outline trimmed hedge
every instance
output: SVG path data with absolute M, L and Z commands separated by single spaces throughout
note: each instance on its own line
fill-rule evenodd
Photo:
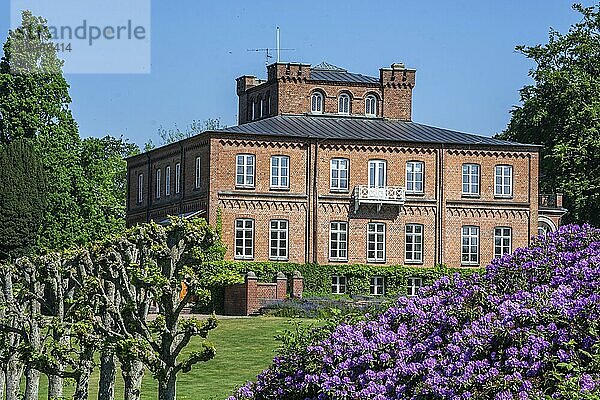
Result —
M 304 297 L 333 297 L 331 290 L 331 275 L 346 275 L 347 283 L 347 295 L 370 295 L 370 281 L 373 276 L 383 276 L 385 283 L 385 292 L 386 296 L 406 295 L 408 278 L 412 277 L 421 278 L 424 286 L 430 285 L 439 278 L 457 273 L 464 275 L 469 275 L 482 270 L 478 268 L 452 268 L 442 265 L 431 267 L 396 265 L 392 266 L 361 264 L 338 264 L 332 265 L 302 264 L 279 262 L 222 261 L 209 263 L 214 270 L 222 269 L 223 275 L 230 277 L 232 272 L 239 274 L 239 282 L 243 282 L 244 276 L 248 271 L 254 271 L 261 282 L 273 282 L 277 272 L 282 272 L 290 278 L 295 270 L 299 271 L 304 279 Z

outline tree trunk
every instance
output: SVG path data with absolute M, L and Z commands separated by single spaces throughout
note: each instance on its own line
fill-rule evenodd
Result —
M 98 400 L 114 400 L 114 390 L 116 370 L 115 362 L 115 358 L 113 354 L 109 353 L 102 353 L 100 359 L 100 376 L 99 385 Z
M 39 400 L 39 390 L 40 372 L 31 366 L 27 366 L 25 373 L 26 381 L 25 393 L 23 399 L 26 400 Z
M 12 355 L 10 360 L 8 362 L 8 366 L 6 374 L 6 400 L 19 400 L 20 382 L 23 370 L 23 364 L 18 360 L 16 355 Z
M 144 375 L 144 366 L 142 362 L 137 360 L 127 361 L 128 362 L 123 363 L 122 370 L 122 374 L 124 381 L 124 400 L 140 400 L 142 379 Z
M 5 373 L 4 368 L 5 366 L 3 364 L 2 369 L 1 371 L 0 369 L 0 399 L 4 399 L 4 392 L 6 380 L 5 379 Z
M 59 399 L 63 397 L 63 380 L 61 377 L 54 375 L 48 375 L 48 400 Z
M 165 381 L 160 381 L 158 391 L 158 400 L 176 400 L 176 374 L 169 374 Z
M 91 374 L 91 370 L 92 370 L 91 366 L 87 366 L 83 368 L 76 381 L 76 387 L 75 392 L 73 396 L 73 400 L 88 400 L 89 394 L 89 382 Z

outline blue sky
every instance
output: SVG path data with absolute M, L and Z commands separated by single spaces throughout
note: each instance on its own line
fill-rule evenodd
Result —
M 275 46 L 275 26 L 281 26 L 281 47 L 296 49 L 282 54 L 282 61 L 299 61 L 314 64 L 324 61 L 347 68 L 351 72 L 377 76 L 380 68 L 399 61 L 417 70 L 417 82 L 414 90 L 413 121 L 488 136 L 503 130 L 510 118 L 509 110 L 519 101 L 518 90 L 530 81 L 527 74 L 533 63 L 513 50 L 516 45 L 546 43 L 550 26 L 564 33 L 580 17 L 570 8 L 571 2 L 560 0 L 534 1 L 326 1 L 313 2 L 237 1 L 201 1 L 181 0 L 174 2 L 152 1 L 151 48 L 151 74 L 67 74 L 66 78 L 71 85 L 72 109 L 82 136 L 122 135 L 141 145 L 151 137 L 156 143 L 158 127 L 184 126 L 191 121 L 217 117 L 226 125 L 236 124 L 237 97 L 235 91 L 235 78 L 246 73 L 265 78 L 265 55 L 247 49 Z M 0 0 L 0 40 L 4 43 L 9 25 L 9 0 Z M 594 1 L 584 1 L 583 5 L 591 5 Z

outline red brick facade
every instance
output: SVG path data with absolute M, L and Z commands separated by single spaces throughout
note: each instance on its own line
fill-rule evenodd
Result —
M 510 250 L 527 245 L 531 237 L 538 233 L 538 179 L 539 147 L 475 144 L 462 146 L 458 144 L 372 141 L 367 137 L 361 140 L 259 135 L 213 130 L 129 159 L 128 225 L 151 219 L 161 221 L 168 215 L 179 215 L 199 211 L 214 226 L 218 207 L 222 210 L 223 236 L 227 248 L 226 259 L 236 259 L 236 220 L 249 219 L 253 221 L 252 231 L 245 237 L 252 248 L 251 254 L 242 258 L 258 261 L 273 260 L 271 222 L 277 220 L 288 221 L 284 256 L 276 259 L 299 263 L 353 263 L 412 264 L 429 267 L 442 262 L 452 266 L 469 265 L 484 265 L 494 257 L 496 228 L 510 228 Z M 397 64 L 380 71 L 379 83 L 345 83 L 312 80 L 310 64 L 276 64 L 269 66 L 267 81 L 245 76 L 238 79 L 239 119 L 241 124 L 249 123 L 249 104 L 255 103 L 254 119 L 286 114 L 307 115 L 301 118 L 311 118 L 311 95 L 316 89 L 324 94 L 324 115 L 337 112 L 337 96 L 343 92 L 351 95 L 351 118 L 365 118 L 365 95 L 371 93 L 377 97 L 377 115 L 373 119 L 411 120 L 411 92 L 415 82 L 415 72 Z M 423 168 L 422 193 L 407 195 L 401 204 L 356 204 L 354 191 L 359 185 L 369 185 L 369 163 L 372 159 L 385 162 L 385 187 L 407 188 L 408 163 L 420 162 Z M 343 222 L 347 228 L 346 257 L 331 260 L 332 248 L 330 243 L 332 222 Z M 289 184 L 284 189 L 271 187 L 272 156 L 287 156 L 289 161 Z M 462 233 L 465 226 L 478 227 L 477 262 L 465 263 L 462 257 Z M 368 257 L 369 225 L 373 223 L 383 223 L 383 257 L 374 261 Z M 238 155 L 252 155 L 253 186 L 241 188 L 236 182 L 236 159 Z M 331 161 L 338 158 L 348 160 L 348 182 L 343 191 L 332 189 Z M 414 229 L 412 225 L 419 225 L 422 251 L 417 259 L 406 259 L 407 229 Z M 477 165 L 479 190 L 475 195 L 463 193 L 463 168 L 465 164 Z M 497 168 L 501 166 L 511 167 L 509 196 L 499 196 L 496 191 Z M 543 207 L 556 228 L 560 220 L 561 212 L 547 205 Z M 181 164 L 180 193 L 175 193 L 175 166 Z M 170 196 L 166 195 L 164 174 L 168 165 L 171 172 Z M 156 196 L 156 169 L 162 169 L 161 197 Z M 261 117 L 256 114 L 258 98 L 269 99 Z M 139 174 L 145 174 L 139 203 Z M 200 169 L 195 168 L 198 156 Z

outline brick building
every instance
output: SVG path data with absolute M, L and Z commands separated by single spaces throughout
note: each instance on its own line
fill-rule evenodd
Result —
M 128 159 L 128 194 L 127 221 L 129 225 L 150 220 L 163 221 L 170 215 L 201 215 L 214 225 L 218 207 L 222 210 L 224 241 L 228 247 L 226 258 L 244 260 L 331 263 L 362 263 L 469 266 L 484 265 L 494 257 L 528 244 L 531 237 L 540 231 L 556 229 L 564 212 L 561 195 L 539 195 L 538 190 L 539 147 L 438 128 L 411 122 L 412 92 L 415 85 L 415 71 L 399 64 L 380 69 L 378 77 L 355 74 L 328 64 L 275 63 L 268 66 L 267 80 L 245 75 L 236 80 L 239 99 L 239 125 L 206 132 Z

